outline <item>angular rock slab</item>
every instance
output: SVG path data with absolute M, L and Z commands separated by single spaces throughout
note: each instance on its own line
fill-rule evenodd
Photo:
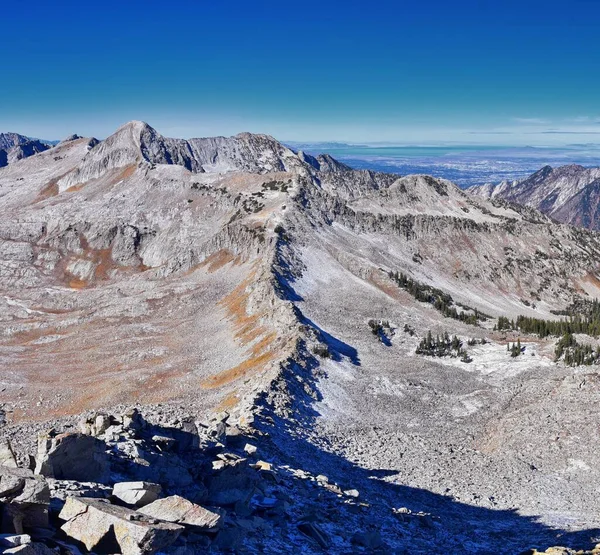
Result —
M 112 495 L 125 503 L 138 507 L 142 507 L 157 500 L 162 490 L 161 485 L 142 481 L 135 482 L 122 482 L 114 484 Z
M 164 522 L 153 524 L 147 517 L 129 509 L 109 504 L 98 499 L 69 497 L 58 517 L 66 522 L 61 528 L 68 536 L 82 542 L 90 552 L 96 548 L 113 552 L 115 547 L 124 555 L 138 555 L 151 554 L 172 544 L 178 537 L 184 528 L 176 524 Z M 109 546 L 111 542 L 118 546 Z
M 193 503 L 186 499 L 176 495 L 157 500 L 140 509 L 139 512 L 148 516 L 174 523 L 183 524 L 200 528 L 207 530 L 215 530 L 220 526 L 223 516 L 221 512 L 215 512 Z

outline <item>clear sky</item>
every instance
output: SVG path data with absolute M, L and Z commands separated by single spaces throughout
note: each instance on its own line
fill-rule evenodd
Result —
M 269 133 L 282 140 L 415 143 L 558 144 L 600 141 L 600 42 L 598 31 L 600 4 L 597 0 L 524 0 L 316 1 L 292 2 L 283 0 L 113 1 L 32 0 L 4 2 L 0 10 L 1 63 L 0 70 L 0 129 L 51 139 L 75 133 L 105 137 L 125 121 L 142 118 L 166 135 L 183 137 L 231 134 L 246 130 Z

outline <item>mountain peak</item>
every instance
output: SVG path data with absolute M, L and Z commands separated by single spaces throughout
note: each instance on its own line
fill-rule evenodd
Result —
M 500 197 L 512 202 L 530 206 L 562 222 L 594 229 L 600 229 L 600 210 L 597 215 L 596 207 L 600 205 L 600 193 L 595 183 L 600 177 L 600 168 L 589 168 L 576 164 L 570 164 L 554 168 L 546 165 L 525 179 L 513 183 L 474 187 L 469 190 L 474 194 L 486 197 Z M 590 205 L 593 209 L 590 213 Z
M 117 129 L 113 135 L 127 131 L 136 132 L 143 132 L 148 130 L 155 131 L 149 124 L 143 121 L 139 120 L 132 120 L 122 125 Z

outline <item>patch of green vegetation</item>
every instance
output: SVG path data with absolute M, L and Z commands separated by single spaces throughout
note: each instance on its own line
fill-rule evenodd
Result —
M 574 334 L 579 333 L 596 337 L 600 336 L 600 306 L 597 301 L 593 301 L 591 309 L 586 313 L 576 313 L 568 310 L 562 313 L 569 318 L 554 321 L 523 316 L 519 316 L 516 320 L 510 320 L 506 317 L 500 316 L 493 330 L 504 331 L 518 331 L 525 334 L 536 334 L 541 338 L 545 338 L 551 336 L 562 336 L 566 334 Z
M 566 366 L 592 365 L 597 364 L 600 360 L 600 347 L 593 348 L 592 346 L 578 343 L 572 333 L 565 333 L 558 342 L 555 349 L 555 361 L 559 361 L 562 357 Z
M 394 333 L 391 324 L 386 320 L 377 320 L 371 319 L 368 321 L 368 325 L 371 330 L 372 334 L 376 336 L 379 340 L 381 342 L 389 346 L 391 343 L 390 338 Z
M 427 356 L 460 358 L 461 362 L 469 363 L 473 361 L 464 348 L 462 342 L 455 334 L 451 339 L 447 331 L 441 336 L 437 335 L 434 339 L 430 330 L 428 331 L 427 336 L 422 339 L 416 350 L 416 354 Z
M 525 349 L 525 348 L 521 346 L 520 337 L 515 344 L 515 342 L 513 342 L 511 346 L 510 341 L 507 345 L 507 351 L 510 353 L 511 357 L 515 358 L 519 356 L 524 353 Z
M 278 181 L 273 180 L 262 184 L 262 189 L 265 190 L 279 191 L 282 192 L 287 193 L 291 185 L 291 181 L 284 182 Z
M 430 304 L 446 317 L 461 321 L 473 325 L 478 325 L 480 321 L 485 321 L 492 317 L 464 305 L 458 305 L 449 294 L 431 286 L 423 284 L 409 277 L 402 273 L 389 271 L 388 275 L 398 286 L 411 294 L 416 300 Z M 456 306 L 460 306 L 466 310 L 457 311 Z

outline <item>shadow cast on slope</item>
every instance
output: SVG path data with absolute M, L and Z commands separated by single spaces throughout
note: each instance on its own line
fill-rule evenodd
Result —
M 361 532 L 380 531 L 387 544 L 398 553 L 416 554 L 435 553 L 498 555 L 516 555 L 529 552 L 532 548 L 544 550 L 553 546 L 562 546 L 577 549 L 591 549 L 600 535 L 600 529 L 589 529 L 575 532 L 549 527 L 535 517 L 519 515 L 515 510 L 498 510 L 470 505 L 430 491 L 396 483 L 386 482 L 381 478 L 397 475 L 393 470 L 370 470 L 362 468 L 343 457 L 289 432 L 290 422 L 271 414 L 269 419 L 261 421 L 260 425 L 270 436 L 282 461 L 315 475 L 324 474 L 343 489 L 357 489 L 360 493 L 360 500 L 370 505 L 361 522 L 364 527 Z M 355 532 L 346 528 L 352 525 L 340 519 L 336 524 L 341 536 Z M 393 515 L 392 508 L 404 507 L 410 511 L 403 519 Z M 418 512 L 431 514 L 426 516 Z
M 331 359 L 337 362 L 342 361 L 344 357 L 348 358 L 355 366 L 361 366 L 361 364 L 357 349 L 341 340 L 328 333 L 311 320 L 298 311 L 299 313 L 300 322 L 315 331 L 320 340 L 328 346 Z

